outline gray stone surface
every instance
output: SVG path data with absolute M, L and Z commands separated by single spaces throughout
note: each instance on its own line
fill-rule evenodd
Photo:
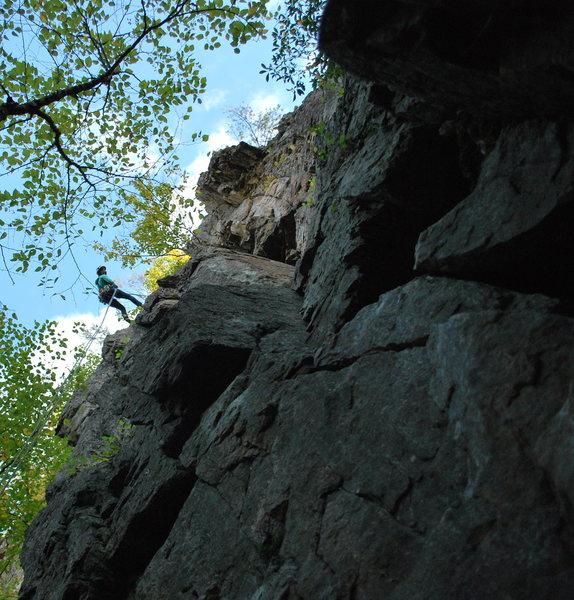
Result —
M 251 255 L 231 250 L 210 247 L 200 250 L 185 267 L 182 271 L 181 289 L 186 291 L 197 285 L 203 285 L 207 283 L 217 285 L 225 285 L 231 283 L 235 285 L 265 285 L 286 287 L 291 288 L 293 279 L 294 268 L 288 264 L 263 258 L 256 255 Z
M 347 100 L 327 126 L 321 148 L 325 157 L 319 165 L 316 180 L 316 207 L 310 229 L 308 246 L 298 266 L 296 280 L 298 289 L 304 292 L 304 316 L 311 330 L 316 331 L 319 339 L 328 332 L 336 331 L 363 306 L 376 300 L 380 293 L 410 280 L 413 276 L 413 252 L 419 233 L 444 214 L 467 194 L 468 185 L 458 166 L 458 149 L 454 140 L 440 136 L 436 129 L 417 122 L 406 122 L 396 117 L 389 109 L 370 102 L 376 91 L 369 85 L 349 79 L 345 81 Z M 342 138 L 345 142 L 343 147 L 330 140 Z
M 331 2 L 323 29 L 347 22 L 343 35 L 322 42 L 344 64 L 376 79 L 376 84 L 347 80 L 321 135 L 298 138 L 307 108 L 287 118 L 268 154 L 221 175 L 234 194 L 231 204 L 215 189 L 205 248 L 148 298 L 134 325 L 106 340 L 102 362 L 86 389 L 66 407 L 60 428 L 76 446 L 74 458 L 49 487 L 47 507 L 32 524 L 22 559 L 25 573 L 23 600 L 446 600 L 570 600 L 574 586 L 573 442 L 574 332 L 571 286 L 570 186 L 573 176 L 570 84 L 549 91 L 547 109 L 541 109 L 538 83 L 527 100 L 523 94 L 538 63 L 542 82 L 563 80 L 570 61 L 569 19 L 530 20 L 542 3 L 502 2 Z M 288 197 L 299 203 L 310 192 L 301 182 L 315 171 L 312 206 L 292 211 L 298 241 L 268 246 L 265 240 L 282 239 Z M 256 201 L 255 189 L 268 189 L 267 167 L 282 189 L 278 203 Z M 483 58 L 471 44 L 468 54 L 451 54 L 478 34 L 486 36 Z M 462 22 L 447 30 L 434 17 L 455 14 Z M 506 45 L 497 36 L 516 16 L 524 19 L 508 32 Z M 284 264 L 301 252 L 297 266 Z M 525 76 L 515 73 L 523 60 Z
M 310 129 L 329 120 L 338 103 L 337 93 L 330 91 L 316 91 L 309 95 L 298 110 L 282 117 L 277 136 L 266 149 L 254 148 L 244 143 L 216 152 L 207 171 L 198 180 L 198 196 L 209 216 L 202 221 L 198 238 L 200 243 L 239 249 L 251 253 L 294 264 L 306 245 L 309 214 L 308 202 L 313 193 L 310 184 L 314 174 L 314 136 Z
M 284 304 L 278 324 L 276 298 L 270 313 L 259 311 L 210 342 L 218 374 L 223 375 L 222 361 L 239 360 L 238 375 L 211 403 L 206 402 L 213 382 L 198 373 L 207 366 L 200 357 L 208 329 L 241 305 L 230 305 L 227 289 L 195 286 L 178 307 L 131 352 L 147 360 L 132 364 L 129 390 L 110 383 L 107 410 L 114 406 L 133 427 L 123 434 L 120 452 L 108 462 L 98 462 L 60 483 L 43 518 L 53 533 L 47 538 L 60 554 L 40 544 L 28 548 L 25 562 L 63 561 L 70 576 L 55 575 L 54 592 L 41 597 L 124 598 L 347 598 L 567 598 L 574 576 L 569 559 L 568 515 L 558 493 L 571 494 L 569 471 L 547 451 L 551 435 L 567 461 L 572 452 L 568 423 L 572 380 L 574 320 L 551 314 L 557 303 L 541 296 L 522 296 L 480 284 L 425 277 L 384 295 L 343 327 L 327 352 L 311 360 L 296 311 Z M 268 333 L 255 340 L 251 328 L 266 321 L 270 322 Z M 233 357 L 232 349 L 249 348 L 250 359 Z M 176 348 L 170 345 L 176 328 L 182 339 Z M 173 359 L 162 366 L 160 358 L 168 353 Z M 73 514 L 73 526 L 62 527 Z M 51 581 L 44 570 L 43 587 Z M 271 302 L 259 292 L 258 301 Z
M 485 159 L 477 184 L 472 193 L 439 221 L 422 233 L 417 244 L 415 268 L 421 271 L 459 275 L 506 285 L 526 291 L 543 291 L 556 296 L 573 295 L 574 279 L 570 266 L 574 248 L 571 225 L 574 208 L 573 155 L 574 131 L 571 126 L 554 122 L 528 121 L 502 131 L 493 151 Z
M 190 273 L 195 285 L 182 292 L 178 303 L 147 329 L 134 325 L 108 341 L 104 359 L 84 399 L 90 398 L 92 410 L 87 428 L 85 420 L 77 423 L 75 452 L 69 467 L 60 472 L 49 491 L 51 502 L 42 517 L 51 523 L 47 530 L 37 521 L 39 529 L 30 528 L 30 537 L 37 536 L 37 543 L 28 545 L 25 561 L 36 564 L 35 576 L 31 569 L 23 591 L 23 597 L 39 594 L 42 598 L 124 598 L 165 539 L 189 494 L 195 489 L 197 474 L 179 459 L 181 449 L 201 421 L 202 415 L 227 387 L 237 392 L 234 381 L 245 369 L 252 354 L 260 347 L 270 346 L 270 357 L 274 351 L 285 357 L 290 347 L 285 341 L 272 342 L 282 330 L 289 342 L 300 340 L 304 334 L 299 315 L 300 298 L 279 280 L 270 284 L 270 274 L 262 270 L 259 282 L 249 264 L 256 258 L 245 256 L 245 271 L 250 273 L 250 285 L 236 285 L 235 278 L 240 259 L 228 265 L 228 281 L 223 281 L 222 264 L 216 253 L 202 261 L 205 267 Z M 201 280 L 210 260 L 216 263 L 221 285 Z M 60 563 L 58 570 L 47 567 L 53 561 Z M 35 579 L 46 567 L 41 584 Z M 127 341 L 130 332 L 140 332 Z M 227 250 L 224 254 L 228 261 L 232 253 Z M 66 410 L 82 409 L 76 404 Z M 119 342 L 123 352 L 116 352 Z

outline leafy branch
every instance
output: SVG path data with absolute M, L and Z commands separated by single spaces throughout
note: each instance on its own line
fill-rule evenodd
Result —
M 41 247 L 52 260 L 63 236 L 70 246 L 86 235 L 86 223 L 100 231 L 122 221 L 116 216 L 128 214 L 120 209 L 131 181 L 147 180 L 151 184 L 161 183 L 160 169 L 173 167 L 178 161 L 170 125 L 174 107 L 187 106 L 182 119 L 188 119 L 192 102 L 199 101 L 207 83 L 193 57 L 196 42 L 204 40 L 204 49 L 216 49 L 222 37 L 237 51 L 240 45 L 265 34 L 266 1 L 234 0 L 143 0 L 75 0 L 69 5 L 53 1 L 5 0 L 5 18 L 0 25 L 0 51 L 1 87 L 6 99 L 0 106 L 0 177 L 10 178 L 0 196 L 0 206 L 5 222 L 0 223 L 11 238 L 11 246 L 20 247 L 9 259 L 17 264 L 16 271 L 24 272 L 34 263 L 43 271 L 47 263 L 35 261 Z M 202 138 L 200 131 L 191 135 L 191 142 Z

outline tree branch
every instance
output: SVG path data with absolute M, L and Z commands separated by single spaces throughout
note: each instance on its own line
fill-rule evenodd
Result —
M 31 112 L 46 121 L 54 134 L 54 145 L 59 153 L 68 165 L 75 167 L 82 175 L 82 176 L 88 185 L 93 186 L 86 174 L 87 168 L 79 164 L 68 155 L 61 144 L 61 132 L 60 130 L 52 118 L 45 112 L 39 109 L 35 109 Z
M 15 282 L 11 274 L 11 272 L 7 264 L 6 259 L 4 252 L 4 245 L 0 244 L 0 250 L 2 257 L 3 263 L 6 269 L 6 271 L 13 285 L 15 284 Z M 1 474 L 2 470 L 0 470 Z
M 169 14 L 163 19 L 143 28 L 141 32 L 129 46 L 117 56 L 113 63 L 99 75 L 82 83 L 62 89 L 32 101 L 23 103 L 17 103 L 7 94 L 8 100 L 0 105 L 0 121 L 4 121 L 9 116 L 29 114 L 38 114 L 38 111 L 51 104 L 70 96 L 76 96 L 110 82 L 112 78 L 119 73 L 119 67 L 131 52 L 138 47 L 143 40 L 154 31 L 184 14 L 195 14 L 208 11 L 205 9 L 186 12 L 185 7 L 191 0 L 180 0 Z

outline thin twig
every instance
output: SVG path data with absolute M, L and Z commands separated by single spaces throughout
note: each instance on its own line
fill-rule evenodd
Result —
M 10 270 L 7 264 L 6 259 L 4 252 L 4 245 L 0 243 L 0 250 L 2 255 L 2 259 L 7 272 L 10 279 L 13 285 L 15 285 L 15 281 L 12 277 Z

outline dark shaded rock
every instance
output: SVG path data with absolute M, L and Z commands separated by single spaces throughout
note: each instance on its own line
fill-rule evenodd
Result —
M 67 423 L 79 427 L 72 432 L 77 443 L 72 463 L 57 476 L 48 492 L 52 501 L 41 518 L 50 525 L 29 532 L 38 543 L 28 546 L 25 561 L 30 564 L 21 597 L 64 598 L 125 598 L 167 537 L 185 502 L 198 485 L 194 465 L 181 462 L 180 453 L 210 408 L 226 389 L 239 394 L 241 378 L 252 353 L 261 348 L 286 356 L 292 344 L 302 342 L 302 327 L 299 317 L 300 297 L 271 276 L 273 264 L 250 268 L 250 262 L 262 265 L 265 259 L 245 256 L 249 283 L 234 284 L 241 257 L 226 250 L 224 260 L 219 262 L 216 251 L 201 259 L 200 266 L 193 270 L 177 304 L 147 330 L 136 325 L 108 339 L 104 359 L 86 395 L 91 407 L 89 430 L 84 420 Z M 129 342 L 121 342 L 117 335 L 125 336 L 130 332 L 137 332 Z M 78 401 L 67 409 L 68 413 L 83 410 Z M 210 277 L 215 270 L 220 284 L 215 285 Z M 56 570 L 49 566 L 52 559 L 60 565 Z M 223 271 L 227 264 L 229 278 L 225 281 Z M 73 526 L 64 525 L 69 517 L 75 521 Z M 278 271 L 292 269 L 285 264 Z
M 243 248 L 247 253 L 206 246 L 181 271 L 176 282 L 150 296 L 136 324 L 106 342 L 103 361 L 87 387 L 66 407 L 66 431 L 76 443 L 75 457 L 49 487 L 48 506 L 30 528 L 23 559 L 26 576 L 20 597 L 30 600 L 147 600 L 193 598 L 205 600 L 479 600 L 570 600 L 574 583 L 572 392 L 574 388 L 574 320 L 564 304 L 571 276 L 567 273 L 570 242 L 571 123 L 544 116 L 562 109 L 565 86 L 551 89 L 541 118 L 524 121 L 521 116 L 540 109 L 540 86 L 531 80 L 537 63 L 543 78 L 563 79 L 571 57 L 568 11 L 534 22 L 540 2 L 369 2 L 330 2 L 324 28 L 343 20 L 340 42 L 328 37 L 332 52 L 378 80 L 374 85 L 345 79 L 344 96 L 323 107 L 317 94 L 309 101 L 325 124 L 300 137 L 307 109 L 283 119 L 277 146 L 236 177 L 248 192 L 237 207 L 215 199 L 221 220 L 210 220 L 205 241 Z M 265 252 L 290 261 L 303 248 L 297 268 L 262 256 Z M 443 275 L 418 275 L 413 269 L 417 239 L 419 266 Z M 257 183 L 270 159 L 277 180 Z M 282 190 L 275 205 L 257 190 Z M 294 210 L 292 204 L 312 195 L 311 205 Z M 557 33 L 544 52 L 537 53 L 549 33 Z M 473 45 L 484 39 L 483 57 Z
M 476 186 L 470 196 L 422 234 L 417 245 L 415 266 L 419 271 L 451 274 L 507 286 L 521 291 L 541 292 L 560 297 L 572 298 L 574 294 L 574 274 L 570 268 L 571 258 L 574 254 L 574 238 L 570 232 L 574 216 L 574 185 L 572 178 L 574 159 L 572 152 L 574 137 L 572 127 L 554 122 L 524 122 L 503 132 L 494 149 L 485 160 Z
M 162 318 L 165 313 L 176 305 L 180 298 L 180 292 L 171 285 L 161 287 L 146 298 L 144 305 L 144 311 L 139 313 L 136 318 L 136 324 L 143 326 L 151 326 Z M 175 286 L 178 281 L 177 279 L 172 279 L 171 282 Z
M 198 182 L 198 187 L 201 191 L 201 200 L 209 207 L 223 197 L 228 204 L 237 205 L 244 199 L 244 195 L 237 192 L 247 185 L 253 186 L 254 180 L 250 181 L 249 172 L 263 157 L 265 153 L 262 149 L 254 147 L 241 141 L 238 145 L 215 152 L 212 159 L 211 168 L 208 172 L 202 173 Z
M 327 157 L 317 173 L 316 191 L 318 199 L 310 236 L 311 243 L 298 266 L 297 287 L 305 292 L 304 315 L 312 330 L 335 331 L 362 307 L 376 300 L 381 293 L 408 281 L 413 277 L 413 252 L 420 231 L 435 221 L 466 195 L 469 187 L 459 168 L 458 147 L 455 140 L 440 136 L 436 129 L 398 120 L 387 110 L 373 105 L 369 100 L 370 86 L 347 80 L 345 89 L 349 99 L 327 126 Z M 329 137 L 337 139 L 342 136 L 345 141 L 344 147 L 328 143 Z
M 176 274 L 174 275 L 170 275 L 162 278 L 157 281 L 158 286 L 162 288 L 177 288 L 180 283 L 180 276 Z
M 566 516 L 558 491 L 564 488 L 563 476 L 546 469 L 542 447 L 567 403 L 571 378 L 573 320 L 551 314 L 555 302 L 540 296 L 521 296 L 485 285 L 421 277 L 359 312 L 341 331 L 328 350 L 306 366 L 292 362 L 302 351 L 302 338 L 280 336 L 291 348 L 286 354 L 270 335 L 242 375 L 205 412 L 179 452 L 180 468 L 195 474 L 195 482 L 164 540 L 139 577 L 129 598 L 169 598 L 182 596 L 273 599 L 279 597 L 336 599 L 385 597 L 394 598 L 497 597 L 566 598 L 574 577 L 569 556 L 571 524 L 559 525 Z M 117 547 L 130 542 L 118 521 Z M 127 503 L 116 515 L 133 514 Z M 549 586 L 548 572 L 557 573 Z
M 404 94 L 424 99 L 428 104 L 454 112 L 461 109 L 471 114 L 494 117 L 570 116 L 574 115 L 574 53 L 569 42 L 574 32 L 574 9 L 568 0 L 545 2 L 526 0 L 443 1 L 377 0 L 328 0 L 321 26 L 320 47 L 329 56 L 350 72 Z
M 534 451 L 537 461 L 549 475 L 561 500 L 565 506 L 563 511 L 571 513 L 570 509 L 574 503 L 574 481 L 573 472 L 570 467 L 574 454 L 574 410 L 572 404 L 572 397 L 570 393 L 561 409 L 551 419 L 542 435 L 538 438 Z
M 118 372 L 126 348 L 133 342 L 140 339 L 144 334 L 144 330 L 140 328 L 130 327 L 119 331 L 106 337 L 102 346 L 102 356 L 103 360 L 90 378 L 90 383 L 89 387 L 74 392 L 72 398 L 65 406 L 60 416 L 56 431 L 57 435 L 68 439 L 71 444 L 75 445 L 82 433 L 90 437 L 91 428 L 86 426 L 100 405 L 100 397 L 105 396 L 108 384 L 118 377 Z M 97 445 L 102 441 L 92 437 L 91 441 Z M 146 312 L 138 316 L 143 317 Z

